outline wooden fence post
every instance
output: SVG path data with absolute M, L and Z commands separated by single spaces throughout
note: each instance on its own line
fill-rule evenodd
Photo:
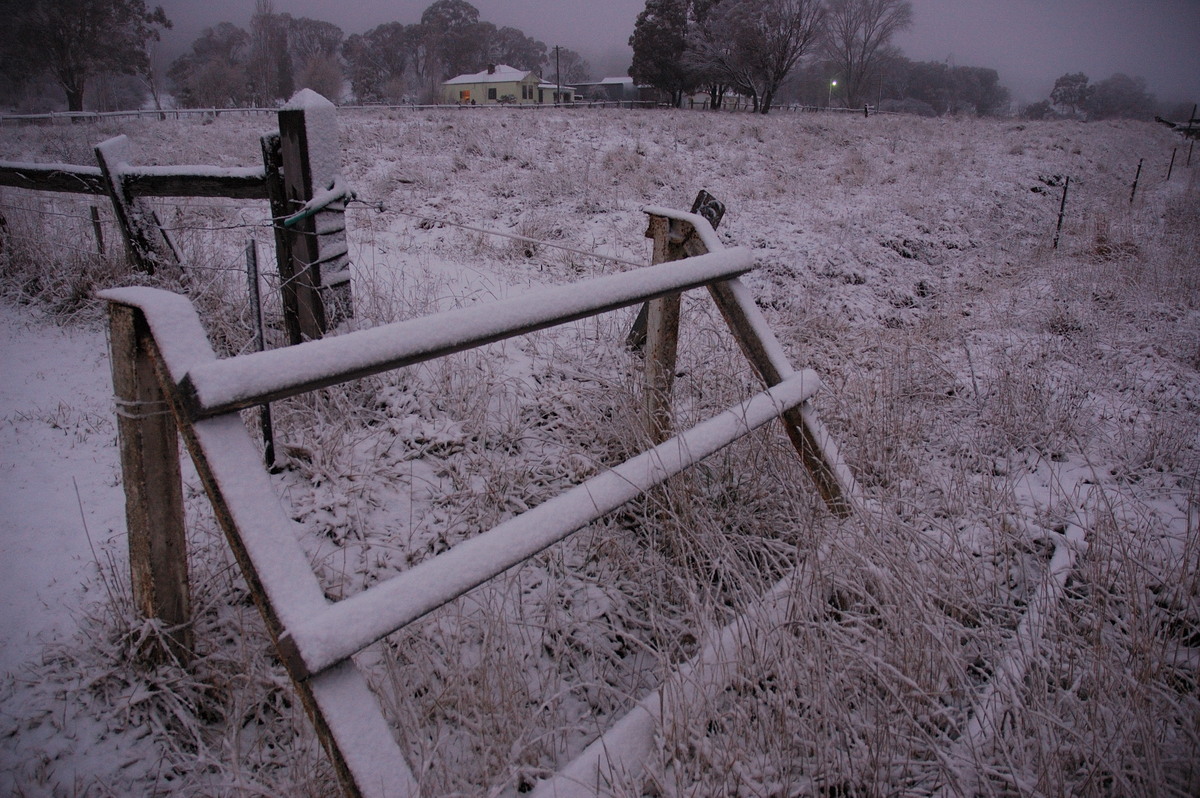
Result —
M 655 445 L 671 437 L 672 419 L 670 398 L 676 369 L 680 307 L 680 294 L 674 294 L 644 303 L 626 340 L 627 347 L 645 354 L 645 417 L 647 430 Z M 688 256 L 686 241 L 693 233 L 691 227 L 662 217 L 652 216 L 645 236 L 654 240 L 651 265 L 682 259 Z M 694 200 L 691 212 L 703 214 L 716 229 L 724 213 L 724 205 L 702 189 Z
M 159 266 L 180 263 L 178 249 L 160 223 L 152 208 L 143 199 L 133 196 L 127 186 L 121 171 L 129 164 L 130 142 L 127 136 L 121 135 L 105 141 L 95 147 L 95 153 L 106 190 L 113 203 L 114 212 L 125 243 L 127 256 L 132 266 L 139 271 L 154 275 Z
M 652 442 L 657 445 L 670 437 L 672 428 L 671 395 L 676 370 L 681 299 L 681 294 L 675 293 L 646 303 L 645 396 L 646 426 Z M 672 241 L 670 220 L 652 215 L 646 235 L 654 240 L 652 265 L 680 259 L 686 256 L 682 251 L 682 240 Z
M 310 89 L 303 89 L 279 110 L 280 156 L 286 217 L 275 224 L 283 224 L 291 265 L 281 276 L 294 286 L 299 331 L 301 338 L 318 339 L 332 326 L 353 314 L 344 214 L 347 190 L 342 183 L 335 105 Z
M 290 236 L 281 221 L 288 215 L 288 203 L 285 195 L 282 168 L 281 142 L 279 133 L 262 135 L 261 142 L 265 179 L 274 232 L 277 271 L 281 279 L 280 290 L 284 324 L 289 344 L 294 345 L 304 340 L 300 324 L 298 281 L 293 271 L 293 262 L 290 246 Z
M 174 659 L 183 664 L 189 660 L 192 647 L 186 542 L 177 430 L 156 373 L 154 343 L 142 311 L 115 303 L 109 306 L 111 358 L 125 496 L 133 599 L 142 617 L 162 622 L 166 649 L 149 637 L 139 653 L 151 664 Z
M 807 403 L 786 412 L 782 416 L 787 434 L 827 505 L 836 514 L 843 517 L 851 515 L 861 500 L 857 484 L 845 466 L 832 439 Z M 792 370 L 753 300 L 738 280 L 710 284 L 709 291 L 747 359 L 768 387 L 779 384 Z M 678 239 L 679 257 L 694 257 L 708 252 L 707 247 L 688 222 L 679 222 L 668 227 L 667 240 Z M 700 192 L 693 207 L 693 212 L 703 216 L 714 229 L 723 217 L 725 206 L 706 192 Z M 636 329 L 630 335 L 628 342 L 633 346 Z M 668 245 L 668 256 L 672 253 L 673 243 Z

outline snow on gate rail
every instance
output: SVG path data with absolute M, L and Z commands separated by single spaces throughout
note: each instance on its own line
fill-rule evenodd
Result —
M 827 471 L 817 482 L 838 486 L 831 508 L 858 491 L 807 404 L 821 385 L 814 371 L 793 371 L 738 277 L 752 268 L 752 255 L 745 249 L 723 249 L 705 220 L 685 214 L 684 223 L 697 226 L 698 240 L 719 250 L 501 301 L 261 353 L 217 360 L 193 306 L 184 297 L 150 288 L 113 289 L 100 295 L 111 303 L 114 373 L 141 375 L 128 402 L 141 406 L 165 401 L 180 428 L 221 523 L 293 681 L 348 796 L 416 795 L 415 781 L 367 683 L 351 656 L 367 645 L 539 552 L 776 417 L 806 429 L 792 436 L 809 467 Z M 769 388 L 712 419 L 409 571 L 341 602 L 327 601 L 282 509 L 237 409 L 392 369 L 645 301 L 662 302 L 683 290 L 707 286 L 743 347 Z M 147 517 L 136 505 L 177 489 L 178 472 L 153 459 L 178 458 L 174 426 L 160 414 L 122 419 L 129 525 Z M 624 757 L 575 766 L 565 778 L 572 783 L 579 768 L 639 767 L 640 763 Z M 632 722 L 636 737 L 645 727 L 643 712 Z M 186 578 L 157 588 L 186 589 Z M 140 425 L 159 425 L 143 438 Z M 651 215 L 675 213 L 654 207 Z

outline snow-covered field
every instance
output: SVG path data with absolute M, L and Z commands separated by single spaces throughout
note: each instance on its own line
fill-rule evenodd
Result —
M 643 204 L 687 207 L 700 187 L 728 203 L 721 238 L 754 250 L 759 268 L 745 278 L 795 366 L 815 368 L 827 387 L 815 403 L 876 509 L 851 523 L 830 518 L 778 427 L 769 426 L 654 493 L 374 647 L 362 658 L 427 795 L 517 795 L 572 758 L 756 594 L 801 562 L 812 576 L 781 622 L 744 643 L 742 676 L 721 694 L 696 700 L 659 731 L 645 774 L 627 779 L 621 795 L 1198 795 L 1200 787 L 1200 157 L 1186 167 L 1187 144 L 1159 125 L 774 114 L 766 118 L 673 111 L 487 111 L 345 113 L 341 119 L 344 174 L 359 196 L 348 216 L 359 326 L 383 323 L 648 263 Z M 0 601 L 0 791 L 14 795 L 332 795 L 335 783 L 191 471 L 185 468 L 197 650 L 191 669 L 136 666 L 131 655 L 148 630 L 129 607 L 121 491 L 102 311 L 90 291 L 126 281 L 118 260 L 97 258 L 86 199 L 0 190 L 9 235 L 0 256 Z M 631 310 L 551 330 L 275 406 L 283 469 L 273 478 L 328 595 L 338 599 L 441 552 L 646 447 L 636 420 L 639 363 L 622 348 Z M 266 203 L 195 199 L 157 206 L 188 252 L 189 285 L 219 352 L 244 352 L 250 341 L 242 247 L 253 236 L 270 263 Z M 0 129 L 0 159 L 92 163 L 91 146 L 118 132 L 130 135 L 140 164 L 255 165 L 267 119 L 220 118 L 211 121 Z M 705 293 L 686 297 L 675 403 L 681 428 L 741 400 L 757 386 Z M 1064 177 L 1071 181 L 1059 247 L 1052 249 Z M 483 228 L 561 245 L 575 251 L 486 234 Z M 1144 158 L 1136 199 L 1129 188 Z

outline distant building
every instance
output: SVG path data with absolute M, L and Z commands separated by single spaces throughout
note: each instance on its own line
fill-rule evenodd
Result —
M 638 89 L 631 77 L 607 77 L 598 82 L 576 83 L 577 96 L 581 99 L 601 101 L 634 101 L 640 99 Z
M 536 72 L 520 70 L 510 66 L 491 64 L 482 72 L 460 75 L 443 82 L 443 102 L 462 105 L 503 104 L 513 104 L 520 105 L 553 103 L 557 102 L 570 103 L 574 101 L 575 87 L 562 85 L 562 97 L 556 97 L 559 87 L 555 84 L 542 81 Z

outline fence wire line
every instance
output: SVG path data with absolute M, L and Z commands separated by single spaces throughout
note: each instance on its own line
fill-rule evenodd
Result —
M 13 241 L 19 241 L 34 247 L 50 245 L 56 249 L 63 249 L 83 254 L 91 257 L 102 258 L 106 257 L 106 254 L 98 252 L 93 249 L 87 249 L 56 241 L 51 243 L 43 240 L 8 231 L 4 231 L 0 234 L 0 238 Z
M 37 208 L 9 204 L 7 203 L 0 203 L 0 208 L 16 211 L 44 214 L 43 215 L 82 220 L 90 223 L 94 220 L 90 215 L 86 215 L 53 211 Z
M 423 221 L 561 251 L 585 257 L 641 268 L 646 264 L 613 255 L 607 255 L 531 237 L 484 228 L 434 216 L 386 207 L 382 202 L 370 202 L 352 197 L 346 200 L 346 207 L 341 209 L 325 208 L 327 212 L 345 213 L 353 205 L 362 205 L 377 212 L 405 216 Z M 294 234 L 316 236 L 322 234 L 285 227 L 282 223 L 292 216 L 281 216 L 254 221 L 222 225 L 160 225 L 160 229 L 169 232 L 212 232 L 248 229 L 284 229 Z M 258 209 L 254 206 L 244 204 L 232 205 L 219 203 L 224 198 L 212 198 L 218 202 L 207 203 L 184 200 L 170 203 L 171 207 L 197 208 L 244 211 Z M 96 221 L 90 216 L 16 205 L 0 202 L 0 208 L 90 222 Z M 1098 200 L 1116 201 L 1124 196 L 1126 188 L 1118 187 L 1096 192 L 1092 197 L 1093 204 Z M 239 268 L 193 266 L 187 268 L 215 271 L 242 271 Z M 35 243 L 33 239 L 8 232 L 9 237 Z M 60 247 L 90 254 L 90 251 L 60 243 Z M 301 276 L 303 271 L 274 287 L 282 287 Z M 1019 235 L 1015 232 L 1001 241 L 1007 241 Z M 1154 184 L 1147 180 L 1147 191 Z
M 615 256 L 592 252 L 535 238 L 497 231 L 457 222 L 447 219 L 385 207 L 383 203 L 375 203 L 353 198 L 347 204 L 362 204 L 380 213 L 389 213 L 406 216 L 420 220 L 463 229 L 481 234 L 494 236 L 564 251 L 583 256 L 627 265 L 638 268 L 643 268 L 646 264 Z
M 350 197 L 346 202 L 347 208 L 339 209 L 325 207 L 322 211 L 334 213 L 347 213 L 351 204 L 362 205 L 379 213 L 388 213 L 405 216 L 442 225 L 454 227 L 485 235 L 498 237 L 571 253 L 585 257 L 641 268 L 646 264 L 617 256 L 598 253 L 517 234 L 507 233 L 457 222 L 448 219 L 388 208 L 381 202 L 370 202 Z M 215 231 L 258 228 L 282 229 L 297 235 L 318 236 L 323 234 L 299 230 L 292 226 L 286 226 L 286 220 L 293 219 L 295 214 L 273 217 L 259 222 L 206 226 L 189 225 L 161 226 L 163 230 L 171 232 L 198 231 Z M 222 207 L 215 205 L 200 205 L 192 207 Z

